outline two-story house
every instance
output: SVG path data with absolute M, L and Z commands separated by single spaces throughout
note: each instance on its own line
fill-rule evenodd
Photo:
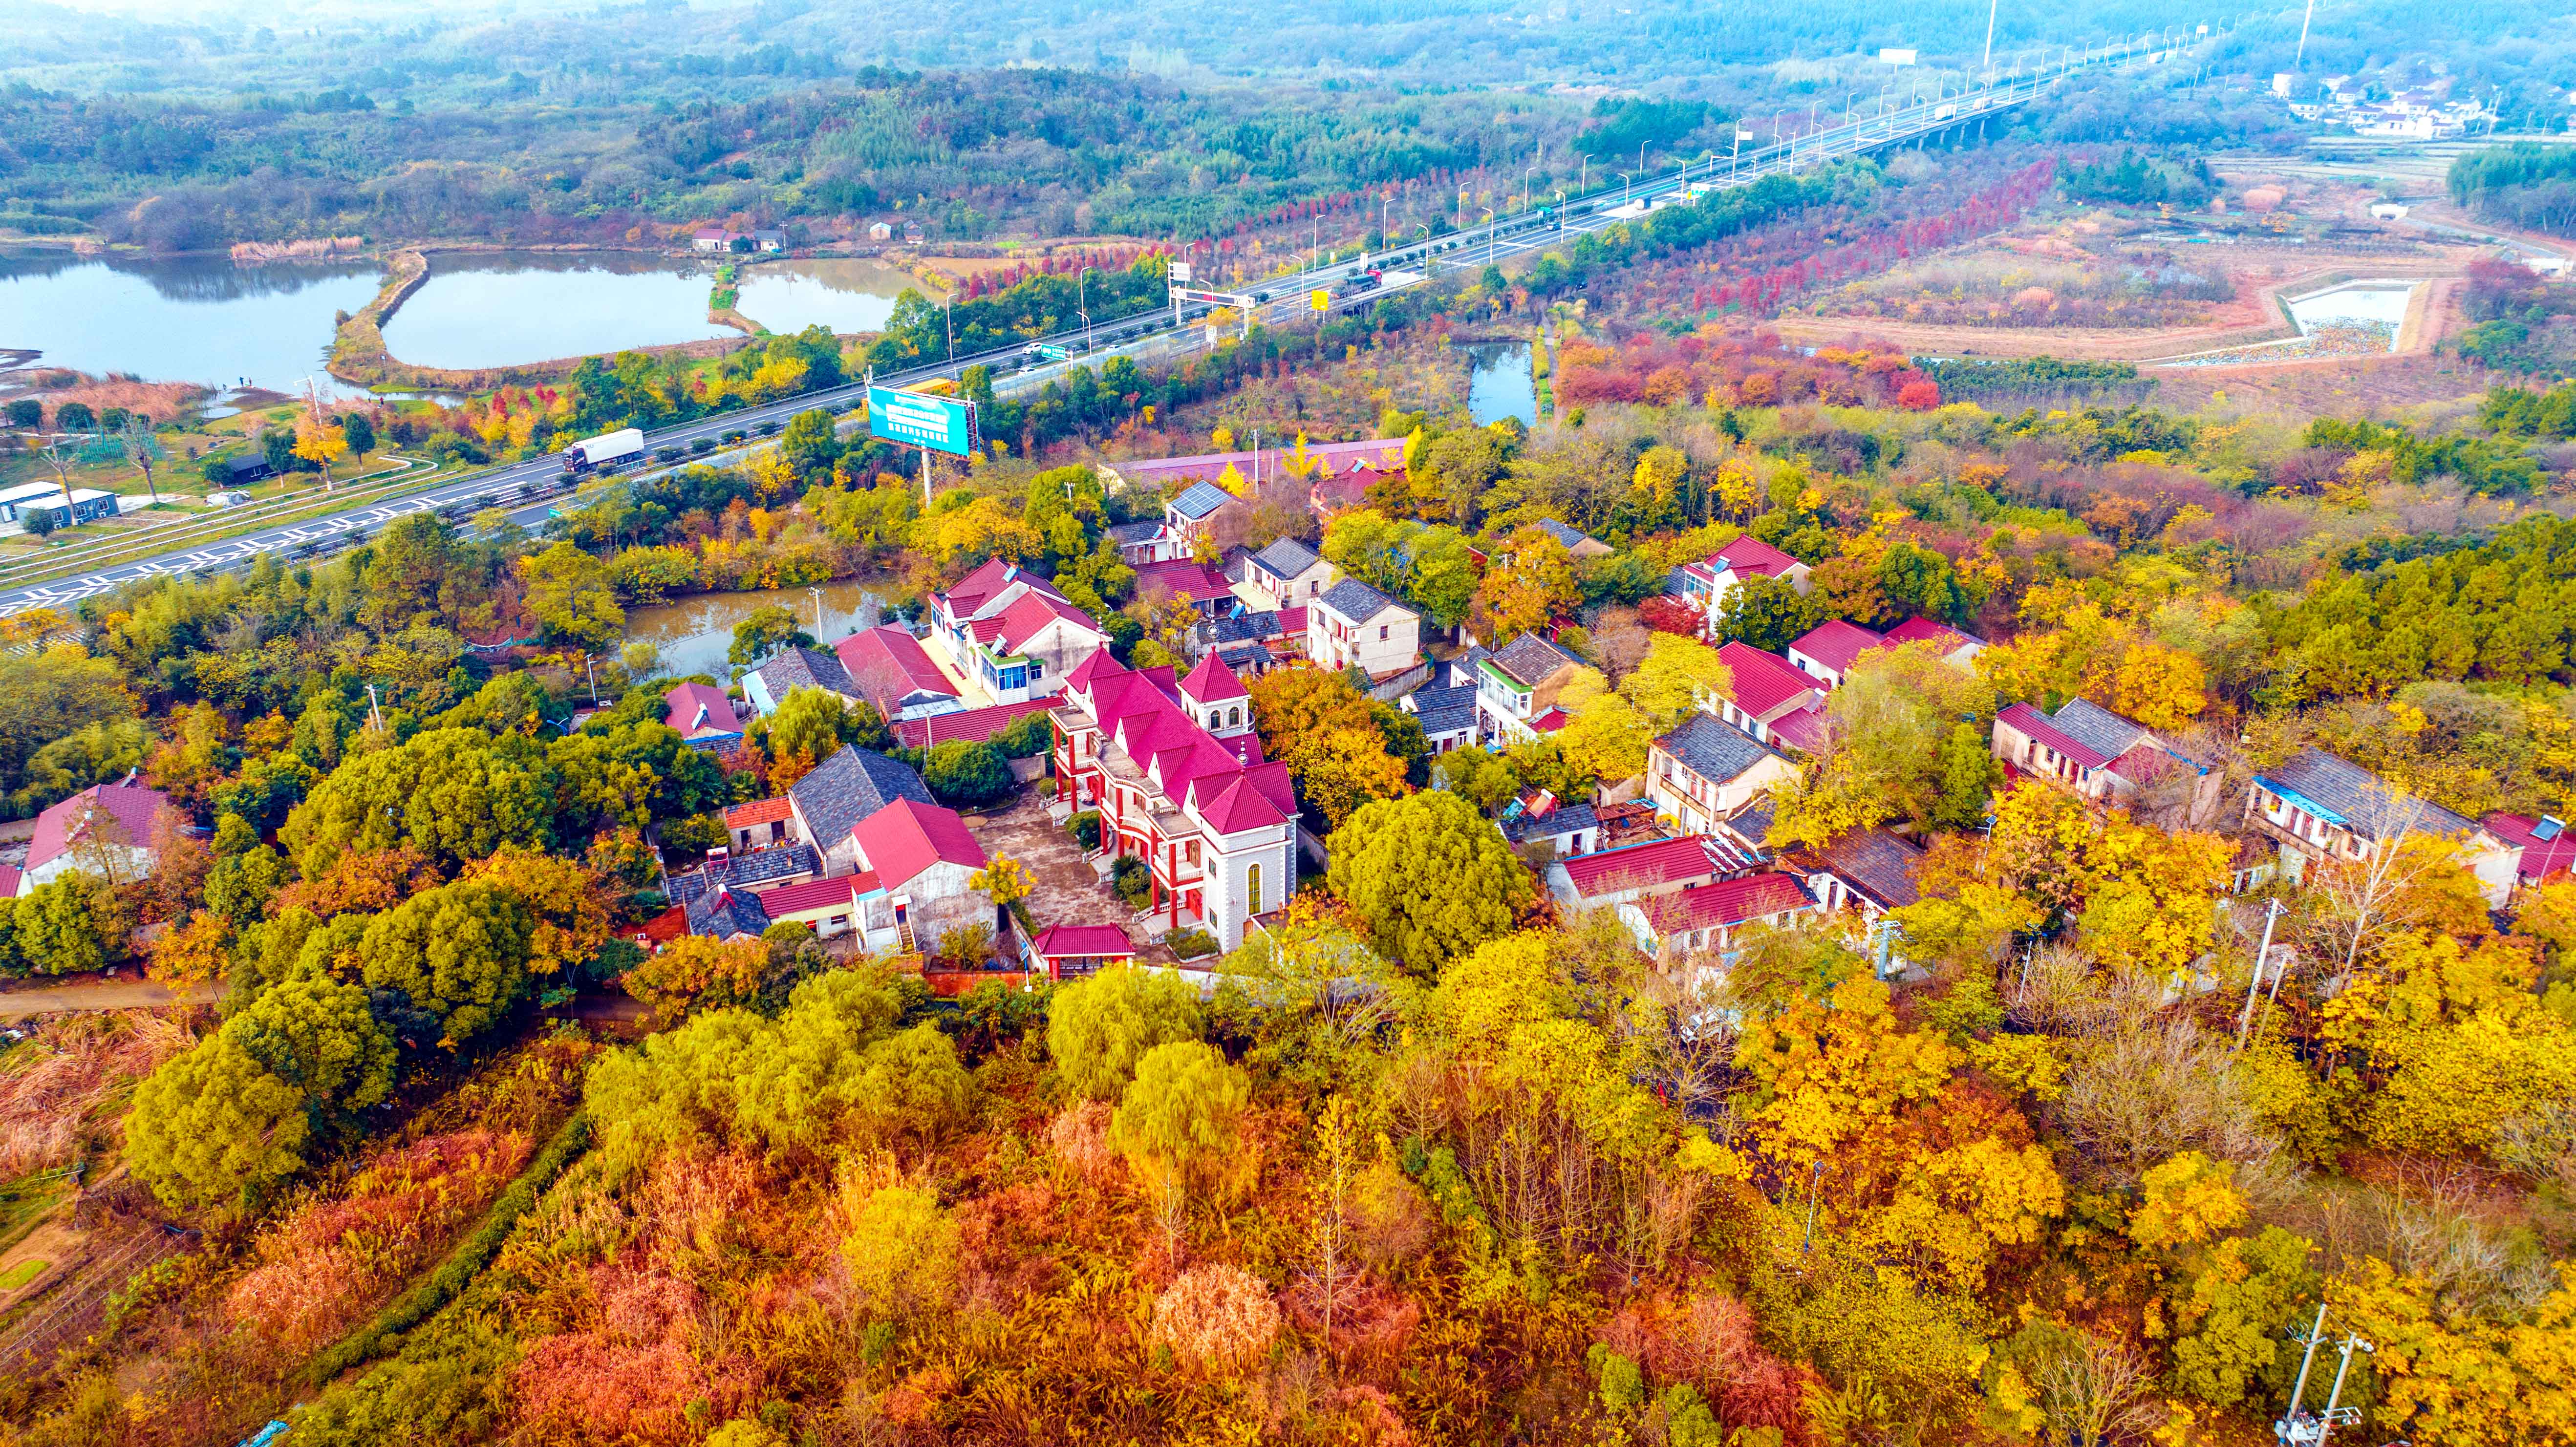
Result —
M 1135 594 L 1139 599 L 1169 597 L 1188 603 L 1205 619 L 1214 619 L 1242 605 L 1220 569 L 1187 556 L 1173 560 L 1136 566 Z
M 858 930 L 869 949 L 891 953 L 927 952 L 946 934 L 968 925 L 994 922 L 996 910 L 989 897 L 971 887 L 971 878 L 988 863 L 987 855 L 955 812 L 935 804 L 900 798 L 859 822 L 851 831 L 858 871 L 850 878 Z
M 1657 838 L 1558 858 L 1548 865 L 1545 883 L 1563 907 L 1569 911 L 1606 907 L 1754 872 L 1758 862 L 1707 835 Z
M 1309 604 L 1339 580 L 1338 570 L 1305 542 L 1292 538 L 1281 538 L 1246 558 L 1243 582 L 1247 590 L 1262 596 L 1268 609 L 1277 610 Z
M 2499 838 L 2491 830 L 2393 786 L 2358 766 L 2311 746 L 2284 764 L 2258 772 L 2248 793 L 2247 818 L 2259 831 L 2277 842 L 2282 873 L 2295 881 L 2311 866 L 2331 861 L 2367 865 L 2411 835 L 2441 839 L 2456 845 L 2458 862 L 2476 877 L 2489 907 L 2502 907 L 2510 896 L 2523 850 Z
M 713 747 L 721 743 L 740 741 L 744 732 L 733 702 L 724 691 L 706 683 L 684 682 L 675 686 L 665 694 L 666 710 L 664 723 L 694 747 Z
M 1948 625 L 1921 616 L 1904 620 L 1885 634 L 1885 643 L 1892 647 L 1921 643 L 1929 645 L 1936 656 L 1963 671 L 1971 669 L 1974 657 L 1986 647 L 1984 641 Z
M 1419 663 L 1420 615 L 1358 579 L 1345 578 L 1314 598 L 1307 606 L 1307 657 L 1321 667 L 1338 670 L 1356 666 L 1378 683 L 1413 670 Z
M 882 718 L 890 723 L 964 709 L 955 687 L 913 635 L 898 626 L 880 625 L 856 633 L 833 644 L 833 653 L 842 666 L 852 692 L 875 707 Z
M 1718 703 L 1718 717 L 1764 744 L 1812 752 L 1821 746 L 1824 736 L 1824 683 L 1780 658 L 1738 640 L 1720 645 L 1717 652 L 1730 671 L 1730 686 Z
M 1048 580 L 995 558 L 986 562 L 949 589 L 931 597 L 932 636 L 962 673 L 977 681 L 1000 704 L 1053 695 L 1075 666 L 1107 646 L 1107 634 L 1091 616 L 1068 601 Z
M 2024 702 L 1999 710 L 1991 732 L 1991 752 L 1996 759 L 2025 774 L 2057 780 L 2088 799 L 2109 803 L 2134 794 L 2138 789 L 2177 770 L 2187 770 L 2214 791 L 2221 776 L 2139 725 L 2080 698 L 2066 702 L 2051 716 Z
M 1200 927 L 1230 949 L 1239 945 L 1251 920 L 1278 911 L 1294 892 L 1297 875 L 1297 809 L 1286 765 L 1265 761 L 1246 706 L 1239 724 L 1222 722 L 1212 730 L 1205 720 L 1235 718 L 1217 674 L 1232 675 L 1218 662 L 1203 658 L 1187 691 L 1169 667 L 1130 671 L 1102 652 L 1074 671 L 1050 717 L 1055 729 L 1055 771 L 1064 795 L 1076 808 L 1098 809 L 1105 849 L 1144 861 L 1150 872 L 1152 910 L 1166 928 Z
M 1784 755 L 1739 728 L 1708 714 L 1694 714 L 1650 746 L 1646 773 L 1647 793 L 1658 813 L 1672 819 L 1685 834 L 1713 832 L 1720 820 L 1755 798 L 1796 777 L 1797 769 Z
M 908 800 L 927 806 L 936 803 L 918 773 L 905 764 L 872 751 L 846 745 L 801 778 L 788 791 L 794 836 L 816 850 L 824 875 L 852 874 L 861 867 L 852 834 L 857 825 L 897 801 Z
M 1676 568 L 1667 580 L 1666 591 L 1684 601 L 1700 616 L 1702 636 L 1713 638 L 1716 620 L 1732 590 L 1751 577 L 1785 579 L 1802 594 L 1808 590 L 1809 566 L 1783 551 L 1748 534 L 1735 539 L 1705 559 Z
M 1566 715 L 1556 705 L 1558 697 L 1577 670 L 1589 666 L 1571 652 L 1538 634 L 1528 633 L 1515 638 L 1477 661 L 1479 727 L 1487 738 L 1503 749 L 1557 731 L 1566 721 Z

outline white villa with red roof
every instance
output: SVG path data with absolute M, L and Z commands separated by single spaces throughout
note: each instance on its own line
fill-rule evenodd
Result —
M 931 599 L 932 635 L 961 671 L 978 681 L 997 703 L 1010 703 L 1054 694 L 1078 665 L 1107 646 L 1107 636 L 1095 619 L 1068 601 L 1047 579 L 995 558 Z
M 105 876 L 113 884 L 129 884 L 152 875 L 158 863 L 157 835 L 165 823 L 175 829 L 182 819 L 161 791 L 126 782 L 91 786 L 51 806 L 38 815 L 25 866 L 19 873 L 16 893 L 25 893 L 76 871 Z
M 705 746 L 741 738 L 744 731 L 732 699 L 722 690 L 706 683 L 684 682 L 667 691 L 664 723 L 693 745 Z
M 1795 668 L 1821 681 L 1827 690 L 1839 687 L 1853 666 L 1869 652 L 1884 645 L 1885 635 L 1847 620 L 1829 619 L 1791 643 L 1785 651 L 1787 661 Z
M 1678 567 L 1668 581 L 1668 589 L 1700 613 L 1702 636 L 1714 637 L 1715 620 L 1727 597 L 1740 582 L 1755 577 L 1786 579 L 1802 594 L 1808 590 L 1809 566 L 1783 551 L 1748 534 L 1737 538 L 1703 560 Z
M 1122 668 L 1104 651 L 1084 662 L 1065 681 L 1062 704 L 1053 711 L 1056 774 L 1071 805 L 1100 811 L 1104 848 L 1145 861 L 1151 873 L 1154 911 L 1167 929 L 1203 928 L 1229 949 L 1240 945 L 1249 921 L 1280 909 L 1295 890 L 1297 811 L 1286 765 L 1265 761 L 1240 681 L 1214 658 L 1204 658 L 1185 681 L 1167 667 L 1138 671 Z
M 1689 954 L 1715 953 L 1725 963 L 1733 958 L 1741 929 L 1756 924 L 1779 926 L 1820 911 L 1818 905 L 1794 875 L 1766 871 L 1690 886 L 1671 893 L 1651 895 L 1618 904 L 1615 914 L 1642 948 L 1667 965 Z

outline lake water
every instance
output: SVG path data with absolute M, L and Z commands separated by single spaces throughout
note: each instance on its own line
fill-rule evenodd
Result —
M 1530 370 L 1530 352 L 1528 343 L 1486 343 L 1467 345 L 1472 367 L 1469 383 L 1469 408 L 1472 421 L 1482 426 L 1508 416 L 1517 418 L 1525 425 L 1536 424 L 1535 386 Z
M 62 251 L 29 249 L 0 255 L 0 348 L 33 348 L 39 363 L 97 374 L 127 371 L 151 381 L 191 381 L 222 389 L 242 385 L 296 393 L 307 376 L 331 391 L 323 369 L 339 312 L 363 307 L 382 286 L 381 267 L 374 259 L 239 266 L 223 257 L 93 259 Z M 644 254 L 499 252 L 432 257 L 432 274 L 383 328 L 391 355 L 417 365 L 468 368 L 520 364 L 647 346 L 740 335 L 705 318 L 715 261 Z M 774 332 L 788 332 L 819 322 L 844 332 L 879 329 L 913 277 L 866 261 L 832 259 L 744 264 L 737 309 Z
M 732 676 L 728 655 L 734 626 L 762 606 L 789 606 L 798 616 L 802 626 L 825 646 L 883 620 L 883 596 L 878 585 L 859 580 L 846 580 L 816 586 L 704 595 L 659 605 L 627 609 L 627 640 L 654 643 L 661 651 L 660 672 L 677 676 L 705 673 L 722 680 Z
M 768 262 L 742 269 L 736 311 L 775 332 L 793 331 L 819 322 L 840 333 L 882 330 L 903 289 L 920 289 L 920 282 L 902 271 L 859 259 L 817 259 Z
M 92 260 L 56 250 L 0 254 L 0 347 L 36 348 L 40 365 L 68 367 L 88 373 L 131 372 L 147 380 L 196 382 L 221 389 L 243 384 L 294 393 L 308 375 L 327 387 L 322 368 L 334 330 L 336 312 L 361 308 L 381 285 L 374 262 L 307 262 L 238 267 L 226 257 Z

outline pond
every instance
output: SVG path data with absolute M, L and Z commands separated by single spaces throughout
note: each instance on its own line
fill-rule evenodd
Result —
M 1507 416 L 1518 418 L 1526 427 L 1536 423 L 1536 400 L 1529 343 L 1481 343 L 1464 346 L 1471 360 L 1468 403 L 1472 422 L 1482 426 Z
M 661 650 L 660 672 L 676 676 L 704 673 L 725 681 L 733 671 L 727 657 L 735 625 L 760 607 L 787 606 L 798 615 L 801 625 L 825 646 L 883 619 L 883 584 L 853 579 L 806 587 L 701 595 L 663 604 L 628 608 L 626 626 L 628 640 L 653 643 Z
M 293 394 L 308 376 L 328 388 L 322 369 L 339 311 L 361 308 L 380 288 L 379 269 L 372 261 L 286 262 L 241 267 L 225 257 L 95 259 L 51 250 L 0 254 L 0 348 L 33 348 L 39 365 L 65 367 L 96 375 L 124 371 L 150 381 L 196 382 L 222 390 L 248 386 Z
M 2313 294 L 2284 300 L 2284 308 L 2303 333 L 2313 333 L 2322 327 L 2386 328 L 2392 351 L 2419 282 L 2403 280 L 2376 280 L 2350 283 Z
M 613 252 L 558 253 L 498 252 L 432 257 L 430 276 L 382 327 L 387 352 L 397 360 L 419 366 L 462 369 L 517 365 L 652 346 L 739 336 L 736 329 L 708 320 L 707 308 L 718 260 Z M 903 289 L 918 283 L 900 271 L 857 260 L 815 260 L 741 265 L 736 311 L 774 332 L 791 332 L 819 322 L 841 332 L 880 329 Z

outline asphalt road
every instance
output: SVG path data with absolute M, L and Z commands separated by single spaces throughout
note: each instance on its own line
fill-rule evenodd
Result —
M 1242 291 L 1263 299 L 1254 309 L 1263 322 L 1312 318 L 1311 291 L 1331 288 L 1368 266 L 1385 272 L 1381 287 L 1332 299 L 1331 311 L 1355 310 L 1427 280 L 1435 267 L 1498 263 L 1643 214 L 1656 203 L 1690 187 L 1726 189 L 1946 130 L 2025 103 L 2071 71 L 2165 56 L 2123 52 L 2075 62 L 1967 94 L 1892 110 L 1773 145 L 1600 191 L 1539 213 L 1528 212 L 1400 246 L 1371 257 L 1243 283 Z M 555 499 L 569 490 L 558 460 L 548 457 L 490 470 L 423 491 L 42 583 L 0 591 L 0 617 L 40 607 L 65 608 L 136 581 L 162 575 L 237 568 L 263 554 L 302 556 L 328 552 L 410 514 L 461 506 L 475 512 L 498 505 L 523 524 L 543 521 Z M 1204 306 L 1192 306 L 1178 320 L 1165 308 L 1048 339 L 1081 350 L 1068 360 L 1027 367 L 1020 346 L 878 378 L 880 385 L 910 385 L 955 374 L 978 362 L 995 365 L 997 391 L 1007 394 L 1039 386 L 1073 367 L 1124 354 L 1143 362 L 1172 360 L 1205 346 Z M 657 449 L 778 422 L 815 407 L 844 412 L 862 400 L 866 384 L 855 383 L 651 432 L 646 446 Z M 648 465 L 632 475 L 650 476 L 678 464 Z M 718 451 L 689 462 L 721 461 L 738 453 Z

